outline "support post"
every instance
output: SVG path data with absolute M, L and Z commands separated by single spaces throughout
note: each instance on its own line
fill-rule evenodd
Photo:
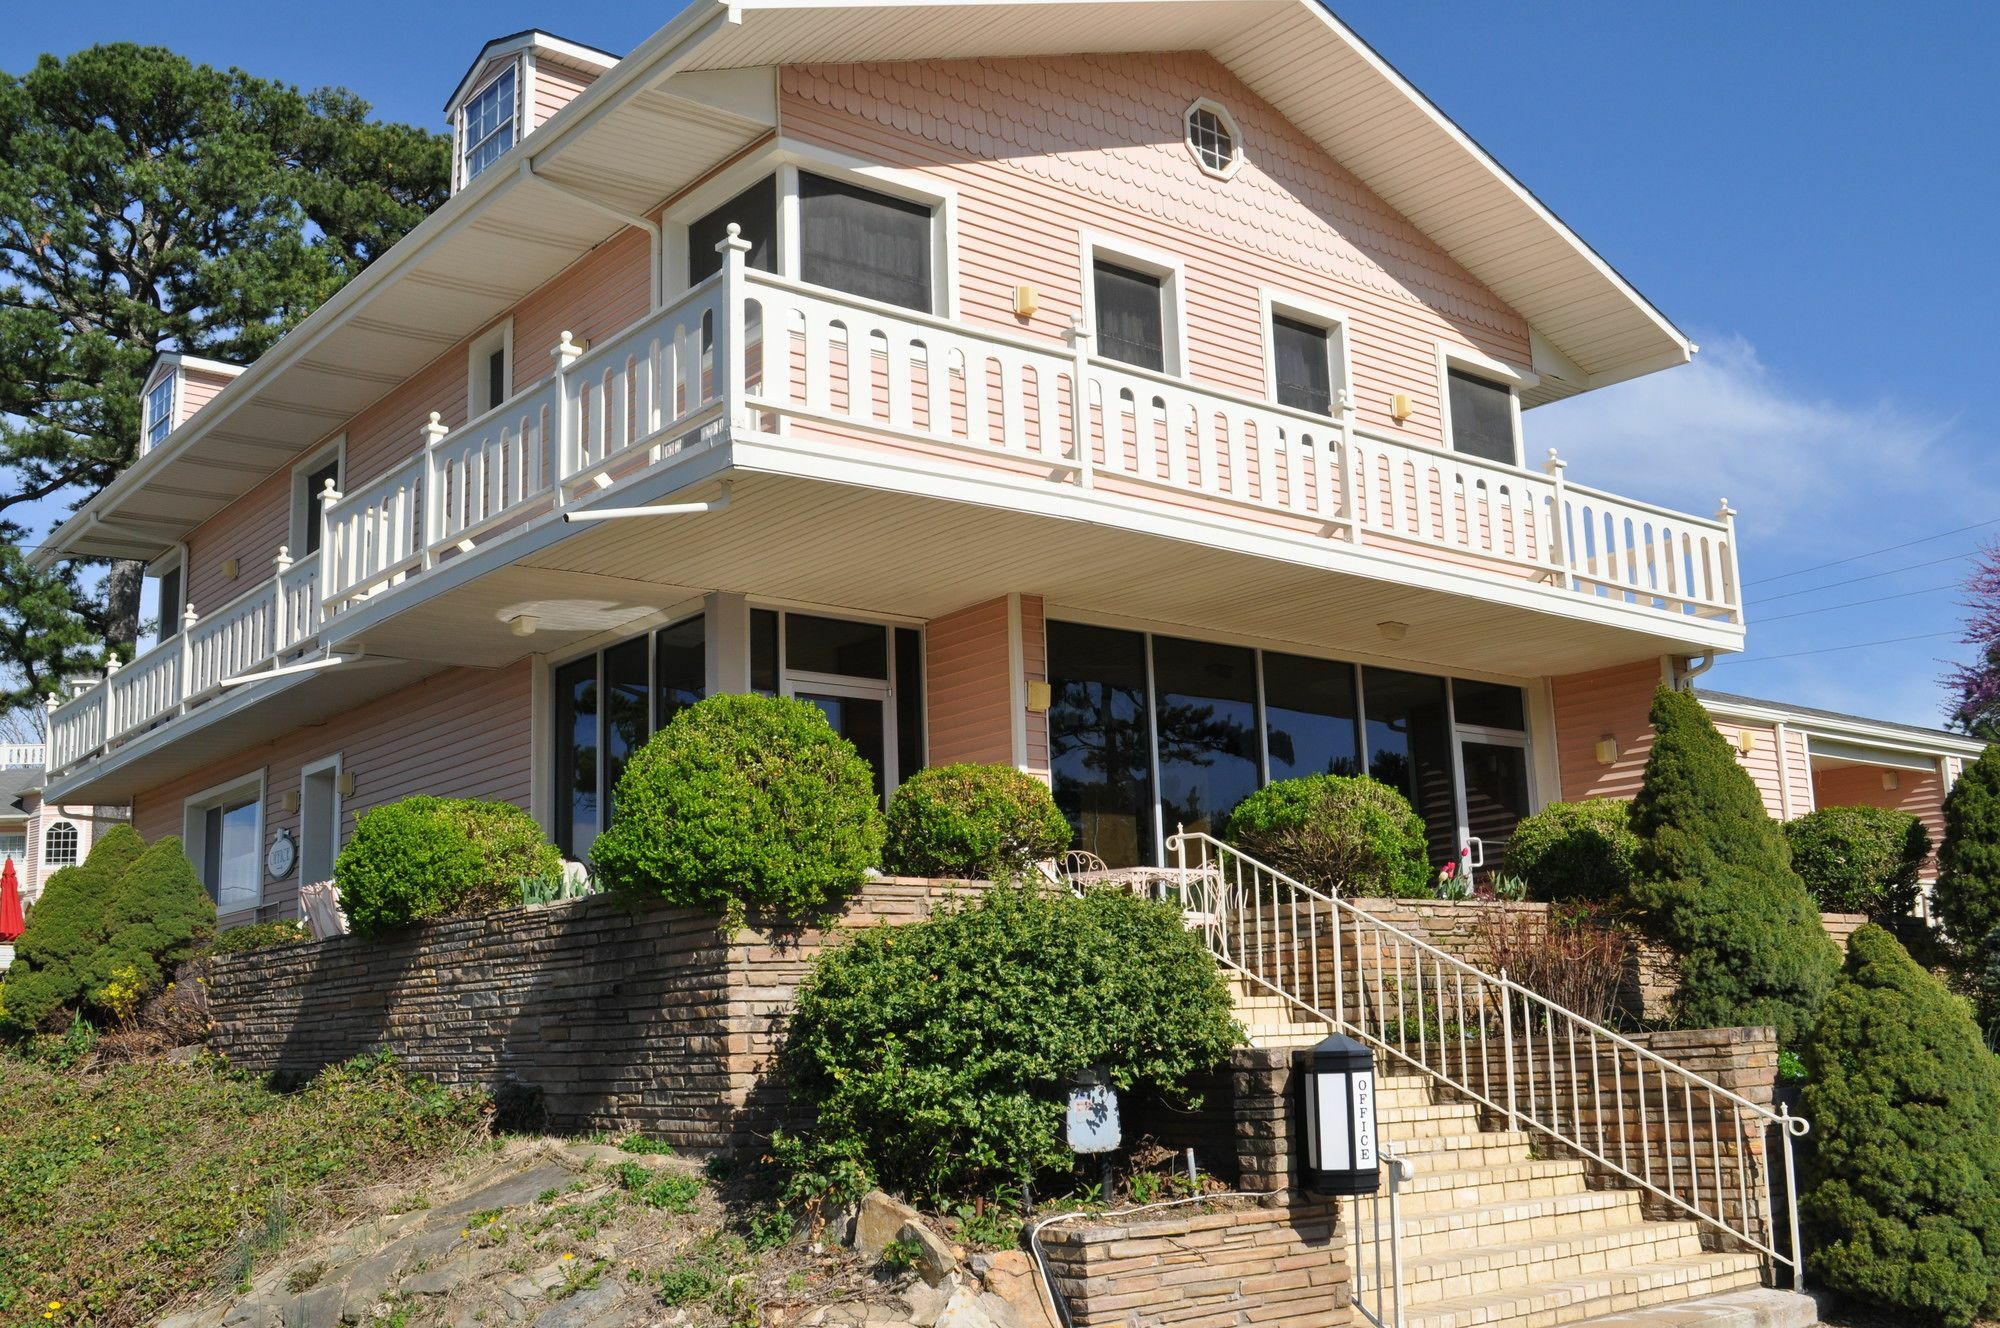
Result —
M 551 354 L 555 362 L 556 396 L 555 427 L 552 448 L 553 456 L 539 460 L 538 464 L 549 466 L 554 505 L 561 508 L 566 499 L 564 483 L 568 475 L 580 467 L 572 465 L 580 403 L 572 400 L 568 372 L 584 350 L 569 330 L 564 330 Z
M 1511 1014 L 1511 997 L 1512 985 L 1504 968 L 1498 974 L 1500 986 L 1503 1053 L 1505 1067 L 1507 1120 L 1509 1130 L 1519 1130 L 1519 1116 L 1516 1099 L 1516 1077 Z
M 1550 540 L 1549 563 L 1557 573 L 1558 583 L 1565 589 L 1574 589 L 1569 573 L 1569 540 L 1565 474 L 1567 462 L 1560 457 L 1557 448 L 1549 448 L 1543 469 L 1552 479 L 1552 515 L 1546 536 Z
M 350 572 L 351 552 L 337 537 L 337 530 L 331 518 L 331 511 L 345 496 L 336 489 L 334 479 L 328 478 L 319 496 L 321 529 L 319 582 L 321 599 L 321 621 L 330 615 L 330 604 L 336 588 L 345 589 Z
M 116 700 L 115 679 L 122 665 L 115 655 L 106 659 L 105 676 L 103 685 L 104 697 L 104 735 L 107 746 L 117 732 L 116 723 Z
M 288 644 L 288 608 L 285 578 L 293 563 L 287 546 L 280 546 L 274 561 L 274 598 L 272 644 L 272 658 L 278 660 Z
M 1073 317 L 1064 334 L 1071 358 L 1071 432 L 1079 486 L 1087 489 L 1094 486 L 1094 454 L 1089 433 L 1090 412 L 1089 393 L 1089 335 L 1080 312 Z
M 438 479 L 437 452 L 450 430 L 442 424 L 439 412 L 432 411 L 422 428 L 424 461 L 420 490 L 421 565 L 426 571 L 433 566 L 435 548 L 442 540 L 443 512 L 443 486 Z
M 1726 581 L 1721 598 L 1739 624 L 1743 622 L 1743 610 L 1735 519 L 1738 513 L 1729 504 L 1726 498 L 1720 498 L 1716 518 L 1723 525 L 1726 554 L 1723 569 Z
M 189 699 L 193 693 L 193 672 L 192 633 L 198 622 L 198 614 L 191 601 L 185 607 L 179 641 L 179 686 L 180 698 L 178 713 L 186 714 Z
M 745 359 L 746 320 L 745 315 L 745 256 L 752 246 L 741 238 L 738 223 L 728 224 L 725 238 L 715 246 L 723 258 L 722 302 L 714 344 L 716 388 L 722 395 L 725 418 L 732 430 L 742 428 L 747 417 L 744 408 L 746 370 Z

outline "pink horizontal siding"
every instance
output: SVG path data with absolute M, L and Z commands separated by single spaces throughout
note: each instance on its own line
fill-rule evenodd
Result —
M 934 620 L 926 626 L 926 679 L 929 759 L 937 766 L 961 762 L 1012 765 L 1007 600 L 1000 597 Z
M 598 75 L 554 63 L 543 55 L 536 58 L 534 97 L 527 126 L 531 131 L 547 121 L 594 81 Z
M 265 842 L 283 828 L 298 834 L 298 813 L 284 811 L 284 795 L 299 790 L 301 766 L 338 754 L 345 774 L 354 776 L 355 794 L 342 800 L 342 841 L 351 833 L 357 814 L 415 794 L 488 798 L 531 806 L 531 669 L 526 661 L 503 670 L 451 670 L 372 702 L 323 725 L 295 729 L 194 773 L 134 796 L 133 825 L 148 840 L 182 833 L 186 798 L 262 769 L 266 771 Z M 297 872 L 285 882 L 265 881 L 264 916 L 296 915 Z
M 234 376 L 185 366 L 180 369 L 179 413 L 176 417 L 176 424 L 188 419 L 210 402 Z
M 1654 736 L 1649 717 L 1654 694 L 1661 680 L 1661 664 L 1655 657 L 1626 664 L 1552 680 L 1553 704 L 1563 800 L 1573 801 L 1604 797 L 1631 798 L 1638 790 Z M 1598 762 L 1595 745 L 1606 737 L 1618 743 L 1619 756 L 1611 765 Z
M 1525 364 L 1529 357 L 1525 322 L 1211 57 L 1179 54 L 790 67 L 781 72 L 780 122 L 787 136 L 935 177 L 957 194 L 960 315 L 967 321 L 1059 339 L 1083 301 L 1080 240 L 1085 231 L 1162 250 L 1183 260 L 1188 369 L 1200 381 L 1261 395 L 1264 383 L 1258 289 L 1265 285 L 1348 312 L 1359 423 L 1425 442 L 1440 439 L 1436 345 L 1441 340 Z M 1203 175 L 1182 143 L 1182 112 L 1202 95 L 1229 107 L 1243 134 L 1246 162 L 1228 182 Z M 1013 289 L 1023 283 L 1039 287 L 1042 308 L 1028 321 L 1011 313 Z M 1417 412 L 1401 427 L 1389 415 L 1389 399 L 1409 393 Z

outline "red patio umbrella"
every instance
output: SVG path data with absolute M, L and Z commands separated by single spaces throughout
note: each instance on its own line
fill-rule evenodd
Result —
M 24 929 L 24 917 L 16 871 L 12 857 L 8 857 L 0 874 L 0 943 L 10 943 L 19 937 Z

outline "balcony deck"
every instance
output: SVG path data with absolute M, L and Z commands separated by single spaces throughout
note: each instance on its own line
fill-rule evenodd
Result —
M 550 378 L 453 432 L 431 420 L 409 462 L 344 494 L 325 494 L 320 555 L 279 563 L 270 578 L 219 610 L 188 614 L 182 633 L 51 710 L 51 773 L 59 776 L 203 706 L 245 676 L 301 659 L 319 648 L 322 629 L 364 604 L 376 611 L 441 568 L 713 449 L 751 438 L 834 455 L 888 472 L 920 466 L 975 501 L 983 485 L 1094 503 L 1104 523 L 1161 518 L 1238 531 L 1322 566 L 1330 555 L 1375 580 L 1445 575 L 1467 596 L 1531 596 L 1539 605 L 1684 639 L 1696 648 L 1733 648 L 1743 634 L 1732 512 L 1700 519 L 1569 483 L 1560 460 L 1537 472 L 1397 440 L 1351 426 L 1344 411 L 1324 418 L 1068 350 L 881 305 L 745 269 L 733 250 L 720 274 L 587 352 L 565 340 Z

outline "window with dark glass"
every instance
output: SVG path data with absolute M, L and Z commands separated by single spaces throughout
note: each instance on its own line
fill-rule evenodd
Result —
M 926 765 L 922 659 L 923 653 L 921 635 L 916 629 L 899 627 L 894 630 L 895 694 L 899 780 L 906 780 Z
M 777 206 L 777 181 L 774 175 L 760 181 L 688 226 L 688 284 L 695 285 L 721 270 L 723 259 L 718 247 L 727 235 L 727 227 L 733 223 L 739 227 L 739 238 L 751 245 L 744 257 L 747 268 L 774 273 Z
M 928 313 L 933 307 L 931 286 L 933 210 L 929 206 L 810 173 L 799 173 L 800 278 L 805 282 Z
M 1159 372 L 1165 369 L 1165 340 L 1164 285 L 1163 278 L 1100 260 L 1094 264 L 1093 275 L 1097 354 L 1104 357 Z
M 774 696 L 778 694 L 780 686 L 780 667 L 778 645 L 778 613 L 772 610 L 752 609 L 750 616 L 750 685 L 753 692 Z
M 655 731 L 663 727 L 682 709 L 702 699 L 705 694 L 706 664 L 704 618 L 697 616 L 657 631 L 655 638 L 655 677 L 653 723 Z
M 1453 739 L 1444 678 L 1369 666 L 1363 670 L 1363 699 L 1365 707 L 1368 774 L 1402 791 L 1425 823 L 1432 859 L 1440 863 L 1457 857 L 1457 802 L 1453 763 Z
M 651 685 L 648 638 L 640 637 L 607 649 L 603 656 L 603 764 L 602 785 L 603 825 L 608 826 L 615 815 L 616 786 L 629 756 L 650 736 Z
M 599 735 L 598 656 L 592 655 L 558 668 L 554 673 L 556 738 L 554 746 L 555 810 L 555 843 L 569 859 L 584 859 L 600 827 L 597 813 Z
M 1275 780 L 1319 774 L 1355 775 L 1360 770 L 1355 668 L 1350 664 L 1268 652 L 1263 655 L 1266 735 L 1270 779 Z
M 1508 685 L 1461 679 L 1452 682 L 1455 720 L 1458 724 L 1497 729 L 1522 731 L 1526 729 L 1524 695 L 1521 688 Z
M 1329 329 L 1275 314 L 1272 320 L 1272 339 L 1276 393 L 1279 404 L 1315 414 L 1330 414 L 1332 407 L 1332 334 Z
M 486 393 L 485 408 L 490 410 L 498 407 L 508 398 L 506 356 L 504 348 L 494 350 L 487 356 L 486 375 Z
M 182 591 L 183 569 L 177 564 L 161 573 L 158 579 L 158 625 L 155 639 L 164 640 L 178 633 L 183 625 Z
M 1177 827 L 1215 835 L 1235 805 L 1260 786 L 1259 736 L 1256 709 L 1256 656 L 1250 649 L 1164 637 L 1153 638 L 1153 667 L 1160 798 L 1165 831 L 1172 835 Z
M 785 645 L 784 666 L 787 672 L 850 676 L 888 680 L 887 630 L 882 625 L 789 612 L 784 615 Z
M 1093 852 L 1113 866 L 1132 866 L 1153 859 L 1153 791 L 1144 636 L 1137 633 L 1051 621 L 1047 626 L 1052 704 L 1049 715 L 1051 765 L 1056 800 L 1075 831 L 1077 848 Z
M 1524 746 L 1468 739 L 1461 744 L 1460 757 L 1465 789 L 1467 835 L 1480 841 L 1485 869 L 1496 870 L 1504 858 L 1505 847 L 1520 820 L 1531 813 L 1527 752 Z
M 303 554 L 312 554 L 320 548 L 322 536 L 322 504 L 320 496 L 330 482 L 338 491 L 339 481 L 339 459 L 336 455 L 304 477 L 305 488 L 301 530 Z
M 1512 393 L 1506 386 L 1455 368 L 1447 371 L 1448 382 L 1452 449 L 1474 456 L 1511 465 L 1518 463 Z

